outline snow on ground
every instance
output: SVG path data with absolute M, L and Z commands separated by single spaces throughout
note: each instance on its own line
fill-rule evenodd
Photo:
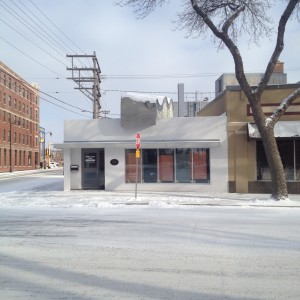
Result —
M 175 193 L 140 193 L 134 198 L 134 191 L 125 193 L 102 191 L 63 191 L 63 177 L 60 171 L 47 170 L 42 172 L 32 172 L 23 177 L 22 173 L 0 174 L 0 291 L 1 299 L 15 300 L 19 299 L 54 300 L 68 299 L 77 300 L 117 299 L 138 300 L 168 300 L 197 299 L 213 300 L 230 299 L 267 300 L 300 299 L 299 277 L 300 271 L 300 210 L 273 206 L 300 207 L 299 195 L 293 195 L 289 201 L 277 202 L 269 199 L 269 195 Z
M 0 207 L 14 206 L 31 207 L 91 207 L 98 208 L 102 207 L 132 205 L 146 205 L 150 207 L 158 207 L 165 208 L 177 206 L 202 205 L 237 206 L 251 207 L 258 206 L 291 207 L 300 207 L 300 195 L 290 195 L 290 199 L 283 201 L 275 201 L 266 194 L 251 194 L 219 193 L 211 194 L 205 193 L 201 194 L 193 192 L 137 192 L 137 197 L 135 197 L 134 184 L 132 192 L 117 192 L 94 190 L 81 190 L 63 191 L 63 176 L 61 171 L 46 170 L 42 171 L 37 170 L 29 172 L 15 172 L 11 174 L 4 173 L 0 174 Z

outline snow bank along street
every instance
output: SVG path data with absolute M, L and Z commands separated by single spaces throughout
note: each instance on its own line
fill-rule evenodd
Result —
M 91 190 L 74 190 L 67 192 L 63 192 L 63 180 L 62 169 L 57 170 L 38 170 L 26 172 L 0 173 L 0 205 L 5 207 L 9 206 L 34 207 L 32 206 L 43 207 L 104 207 L 114 205 L 135 205 L 162 206 L 195 205 L 250 206 L 283 207 L 300 207 L 300 195 L 290 195 L 290 200 L 278 202 L 270 199 L 270 195 L 262 194 L 246 194 L 204 193 L 202 194 L 190 192 L 178 192 L 174 193 L 170 192 L 138 192 L 136 199 L 134 188 L 132 192 L 115 192 Z
M 70 193 L 62 191 L 62 174 L 50 171 L 21 178 L 16 175 L 9 179 L 0 178 L 0 299 L 213 299 L 300 299 L 299 279 L 300 269 L 300 211 L 297 198 L 287 201 L 294 206 L 284 207 L 272 207 L 273 203 L 265 195 L 258 199 L 252 195 L 217 195 L 141 194 L 135 201 L 134 194 L 120 193 L 75 191 Z M 207 205 L 191 205 L 197 202 Z

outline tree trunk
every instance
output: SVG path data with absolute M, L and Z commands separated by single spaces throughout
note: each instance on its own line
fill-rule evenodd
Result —
M 284 170 L 277 144 L 276 139 L 274 135 L 274 125 L 267 124 L 267 120 L 257 98 L 255 102 L 254 99 L 249 99 L 253 112 L 253 117 L 261 136 L 265 151 L 270 171 L 271 178 L 272 184 L 272 193 L 271 197 L 276 200 L 283 200 L 288 199 L 288 193 Z

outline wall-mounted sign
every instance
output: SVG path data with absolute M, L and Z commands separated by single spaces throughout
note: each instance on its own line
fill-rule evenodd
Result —
M 95 168 L 97 167 L 97 163 L 96 161 L 97 157 L 96 153 L 92 152 L 88 153 L 85 153 L 84 156 L 84 167 L 87 168 Z
M 118 159 L 112 159 L 110 162 L 111 165 L 115 166 L 119 164 L 119 163 Z

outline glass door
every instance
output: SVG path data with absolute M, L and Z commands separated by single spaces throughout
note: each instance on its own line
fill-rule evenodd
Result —
M 82 189 L 103 189 L 103 191 L 105 187 L 104 158 L 104 149 L 82 149 Z

